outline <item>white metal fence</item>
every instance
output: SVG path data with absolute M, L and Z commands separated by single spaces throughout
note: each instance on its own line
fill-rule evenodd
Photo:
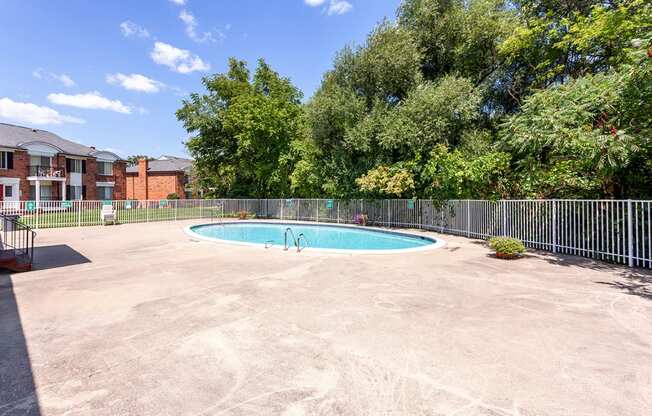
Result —
M 494 236 L 509 236 L 521 239 L 528 247 L 560 253 L 577 255 L 637 267 L 652 268 L 652 201 L 632 200 L 455 200 L 442 202 L 428 200 L 342 200 L 318 199 L 221 199 L 215 200 L 95 201 L 42 201 L 0 202 L 1 213 L 19 215 L 23 222 L 35 228 L 67 227 L 101 225 L 100 212 L 103 204 L 109 203 L 113 206 L 119 223 L 167 221 L 235 216 L 243 210 L 261 218 L 341 223 L 354 223 L 357 215 L 366 214 L 370 225 L 402 228 L 417 228 L 482 239 Z

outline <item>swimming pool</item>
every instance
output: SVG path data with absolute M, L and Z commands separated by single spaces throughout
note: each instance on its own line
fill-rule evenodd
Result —
M 370 253 L 378 254 L 392 252 L 418 251 L 435 248 L 444 245 L 443 241 L 428 237 L 406 233 L 365 228 L 355 226 L 316 224 L 238 221 L 216 224 L 210 224 L 188 227 L 187 231 L 190 235 L 207 240 L 237 244 L 271 247 L 284 247 L 286 230 L 291 229 L 287 234 L 287 241 L 290 248 L 296 250 L 296 243 L 300 236 L 300 245 L 302 249 L 341 252 Z

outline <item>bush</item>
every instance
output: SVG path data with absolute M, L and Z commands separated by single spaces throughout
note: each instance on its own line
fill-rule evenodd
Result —
M 168 194 L 167 199 L 170 200 L 179 200 L 180 198 L 178 194 L 176 193 L 170 193 L 172 194 Z
M 241 220 L 246 220 L 249 216 L 249 212 L 247 211 L 242 211 L 238 212 L 238 218 Z
M 497 257 L 507 259 L 512 259 L 518 257 L 525 252 L 525 248 L 523 244 L 520 240 L 514 238 L 504 237 L 494 237 L 489 240 L 489 247 L 496 252 Z

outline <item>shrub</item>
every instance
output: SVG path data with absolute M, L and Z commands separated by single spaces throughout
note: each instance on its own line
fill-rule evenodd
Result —
M 238 213 L 238 218 L 241 220 L 246 220 L 249 216 L 249 212 L 244 210 L 239 212 Z
M 356 214 L 354 218 L 354 223 L 361 226 L 366 226 L 367 222 L 368 222 L 368 218 L 367 214 Z
M 178 194 L 176 193 L 170 193 L 172 194 L 168 194 L 167 199 L 170 200 L 179 200 L 180 198 Z
M 525 252 L 525 248 L 523 244 L 520 240 L 514 238 L 504 237 L 494 237 L 489 240 L 489 247 L 496 252 L 496 256 L 500 258 L 508 259 L 512 259 L 518 257 Z

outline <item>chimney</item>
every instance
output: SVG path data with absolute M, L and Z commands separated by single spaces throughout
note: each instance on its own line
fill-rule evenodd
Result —
M 138 183 L 136 191 L 135 189 L 136 199 L 148 200 L 148 179 L 147 175 L 148 169 L 148 158 L 141 158 L 138 162 Z

